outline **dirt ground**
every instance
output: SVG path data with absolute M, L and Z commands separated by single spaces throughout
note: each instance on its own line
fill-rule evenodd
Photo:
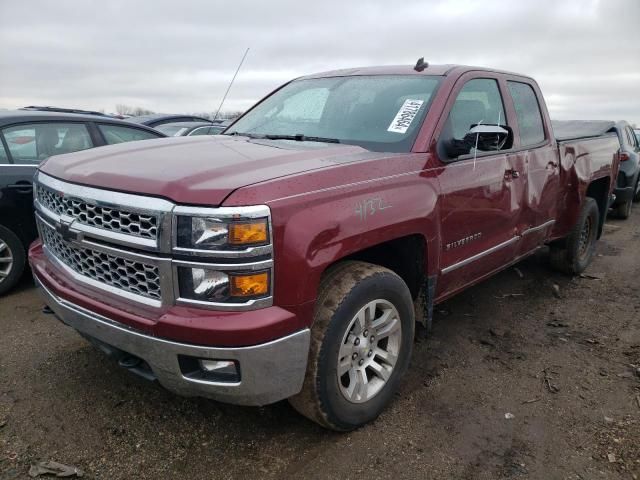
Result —
M 609 221 L 596 258 L 585 276 L 572 279 L 550 271 L 544 251 L 438 307 L 432 336 L 415 345 L 412 366 L 395 401 L 375 423 L 347 435 L 325 431 L 297 415 L 285 401 L 265 408 L 247 408 L 178 397 L 115 366 L 70 329 L 40 311 L 42 305 L 28 277 L 17 291 L 0 301 L 0 479 L 26 478 L 30 465 L 40 460 L 53 460 L 82 468 L 86 478 L 109 479 L 307 478 L 558 479 L 640 479 L 640 281 L 640 208 L 636 208 L 633 217 L 625 222 Z

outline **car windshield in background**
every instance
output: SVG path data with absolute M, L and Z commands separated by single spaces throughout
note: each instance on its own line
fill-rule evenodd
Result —
M 367 76 L 332 77 L 300 80 L 288 84 L 258 105 L 239 120 L 225 134 L 247 135 L 259 138 L 323 141 L 327 141 L 358 145 L 373 151 L 390 152 L 409 152 L 441 78 L 437 76 L 407 75 L 377 75 Z
M 181 136 L 188 128 L 180 125 L 167 124 L 159 125 L 154 128 L 168 136 Z

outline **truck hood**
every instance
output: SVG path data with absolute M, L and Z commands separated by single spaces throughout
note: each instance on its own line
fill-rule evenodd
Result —
M 103 147 L 51 157 L 41 165 L 40 170 L 49 175 L 74 183 L 124 192 L 137 193 L 166 198 L 184 204 L 220 205 L 228 195 L 238 188 L 268 180 L 347 163 L 375 158 L 381 155 L 356 146 L 329 144 L 312 142 L 253 140 L 243 137 L 215 136 L 200 136 L 140 141 Z

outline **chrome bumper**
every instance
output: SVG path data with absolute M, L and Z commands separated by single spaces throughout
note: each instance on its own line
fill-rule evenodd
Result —
M 63 299 L 48 290 L 36 277 L 36 283 L 46 302 L 62 322 L 86 336 L 140 358 L 146 362 L 161 385 L 171 391 L 183 396 L 199 396 L 229 403 L 244 405 L 263 405 L 273 403 L 299 393 L 305 376 L 310 338 L 310 331 L 306 329 L 276 340 L 256 346 L 229 348 L 208 347 L 179 343 L 149 336 L 133 330 Z M 240 381 L 236 383 L 215 382 L 189 378 L 182 374 L 178 360 L 178 355 L 200 358 L 235 360 L 240 364 Z

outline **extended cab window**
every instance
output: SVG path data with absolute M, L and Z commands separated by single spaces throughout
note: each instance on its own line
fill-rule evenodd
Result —
M 530 85 L 520 82 L 508 81 L 507 83 L 513 100 L 520 132 L 521 145 L 524 146 L 534 145 L 544 141 L 545 138 L 542 117 L 536 95 L 533 89 Z
M 107 144 L 114 144 L 126 142 L 159 138 L 159 136 L 147 131 L 140 129 L 117 125 L 105 124 L 99 124 L 98 127 L 103 135 Z
M 292 82 L 269 97 L 241 118 L 224 134 L 244 134 L 258 138 L 269 137 L 273 140 L 288 140 L 279 137 L 293 137 L 315 141 L 329 140 L 336 142 L 358 145 L 373 151 L 396 152 L 409 152 L 441 78 L 437 76 L 417 75 L 365 75 L 304 79 Z
M 480 151 L 495 151 L 510 148 L 511 135 L 509 130 L 505 128 L 506 122 L 503 103 L 498 84 L 495 79 L 480 78 L 468 81 L 458 94 L 446 121 L 440 137 L 438 146 L 441 158 L 454 159 L 462 155 L 470 154 L 476 149 Z M 488 129 L 484 131 L 474 127 L 479 126 Z
M 34 123 L 8 127 L 2 130 L 2 134 L 5 140 L 14 163 L 19 164 L 38 164 L 44 159 L 54 155 L 73 152 L 94 147 L 85 124 L 63 123 Z

